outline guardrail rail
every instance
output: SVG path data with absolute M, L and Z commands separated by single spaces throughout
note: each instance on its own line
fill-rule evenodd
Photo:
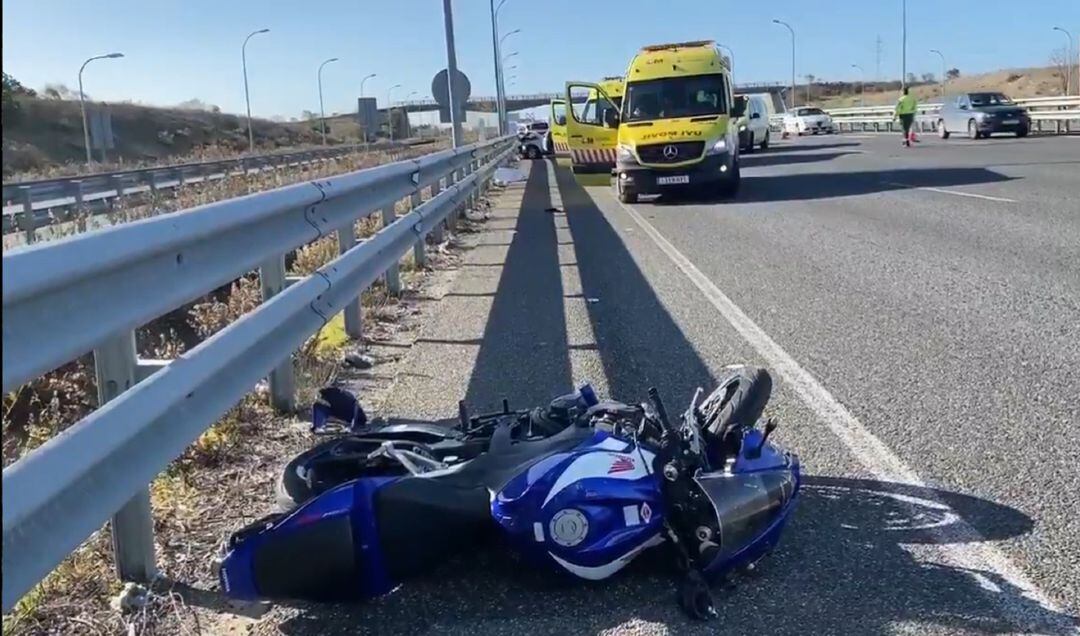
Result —
M 98 409 L 3 470 L 3 606 L 4 612 L 110 518 L 117 571 L 122 579 L 148 581 L 156 575 L 148 483 L 227 410 L 267 376 L 273 405 L 284 412 L 295 410 L 292 354 L 339 312 L 344 314 L 346 333 L 355 339 L 362 335 L 360 293 L 381 276 L 392 291 L 399 290 L 398 263 L 410 249 L 422 265 L 427 234 L 440 235 L 488 185 L 497 166 L 515 150 L 513 137 L 502 138 L 316 181 L 302 183 L 9 251 L 3 257 L 3 387 L 5 392 L 92 351 L 100 397 Z M 263 304 L 173 361 L 139 360 L 136 355 L 133 330 L 257 268 L 263 292 Z M 286 280 L 285 254 L 326 236 L 336 236 L 340 256 L 308 277 Z M 385 227 L 357 244 L 355 221 L 381 213 Z M 411 211 L 396 218 L 394 204 L 407 198 Z
M 1065 96 L 1063 97 L 1042 97 L 1019 99 L 1014 100 L 1017 105 L 1027 109 L 1035 126 L 1033 132 L 1052 132 L 1059 134 L 1080 130 L 1080 96 Z M 826 110 L 840 131 L 891 131 L 898 130 L 899 123 L 895 121 L 893 105 Z M 916 120 L 917 130 L 921 132 L 935 131 L 941 106 L 940 102 L 920 105 Z M 1053 124 L 1052 130 L 1047 130 L 1046 124 Z
M 332 159 L 358 152 L 403 149 L 416 142 L 381 142 L 370 144 L 353 144 L 291 152 L 244 156 L 234 158 L 38 180 L 3 184 L 2 234 L 24 231 L 27 243 L 36 242 L 36 229 L 110 212 L 114 199 L 126 196 L 150 193 L 262 171 L 292 168 Z

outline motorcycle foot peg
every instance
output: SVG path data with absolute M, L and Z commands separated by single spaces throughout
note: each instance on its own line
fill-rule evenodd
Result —
M 692 619 L 702 621 L 708 621 L 716 618 L 717 614 L 712 594 L 707 584 L 698 572 L 693 572 L 680 583 L 679 596 L 679 603 L 684 612 Z

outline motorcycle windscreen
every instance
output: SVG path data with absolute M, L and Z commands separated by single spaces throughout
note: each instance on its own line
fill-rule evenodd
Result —
M 696 482 L 711 502 L 716 516 L 716 522 L 711 540 L 702 542 L 698 547 L 700 556 L 707 569 L 723 566 L 724 562 L 758 542 L 785 514 L 796 488 L 796 477 L 788 470 L 776 470 L 753 473 L 707 475 L 696 478 Z

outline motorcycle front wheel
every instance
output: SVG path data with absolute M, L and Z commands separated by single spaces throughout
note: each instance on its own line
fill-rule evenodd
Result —
M 733 426 L 753 427 L 760 418 L 771 395 L 772 383 L 771 374 L 764 368 L 741 365 L 727 367 L 724 374 L 720 377 L 717 388 L 707 397 L 700 407 L 701 412 L 705 415 L 705 427 L 708 432 L 720 437 Z

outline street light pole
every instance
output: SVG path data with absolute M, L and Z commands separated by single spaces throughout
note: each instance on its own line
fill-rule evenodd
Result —
M 791 107 L 793 108 L 795 104 L 795 88 L 796 66 L 796 54 L 795 33 L 792 27 L 788 23 L 774 18 L 772 22 L 786 27 L 789 31 L 791 35 L 792 47 L 792 58 L 791 81 Z
M 401 84 L 396 84 L 387 89 L 387 110 L 388 120 L 389 140 L 393 142 L 393 117 L 392 119 L 393 108 L 391 98 L 392 91 L 396 88 L 401 87 Z
M 734 67 L 734 56 L 733 52 L 731 48 L 723 44 L 718 44 L 717 46 L 725 50 L 728 54 L 729 61 L 730 65 L 729 72 L 733 73 Z
M 1065 64 L 1066 68 L 1066 95 L 1071 94 L 1071 51 L 1073 40 L 1071 33 L 1062 27 L 1054 26 L 1053 30 L 1062 32 L 1067 37 L 1067 43 L 1065 56 L 1066 60 Z M 1078 89 L 1080 89 L 1080 57 L 1079 56 L 1077 61 L 1078 83 Z M 1080 43 L 1078 43 L 1078 49 L 1080 49 Z M 1078 94 L 1080 94 L 1080 90 L 1078 90 Z
M 336 58 L 330 58 L 322 62 L 318 68 L 317 76 L 318 80 L 318 86 L 320 106 L 321 123 L 322 145 L 327 145 L 325 114 L 323 98 L 322 79 L 322 71 L 324 66 L 340 59 L 335 57 Z
M 940 90 L 942 99 L 944 99 L 946 88 L 946 68 L 947 64 L 943 54 L 940 50 L 934 49 L 929 52 L 936 54 L 940 57 L 941 61 L 942 74 L 941 75 Z
M 865 108 L 865 71 L 860 65 L 856 64 L 852 64 L 851 66 L 856 69 L 860 71 L 860 106 Z
M 362 78 L 360 86 L 360 97 L 363 98 L 364 96 L 364 86 L 366 81 L 377 76 L 374 72 Z
M 250 33 L 245 39 L 242 45 L 242 64 L 245 96 L 249 145 L 249 152 L 254 154 L 254 144 L 250 102 L 248 78 L 246 64 L 246 46 L 249 40 L 255 35 L 269 32 L 269 28 L 264 28 Z
M 499 107 L 504 128 L 509 132 L 506 94 L 504 61 L 518 55 L 516 51 L 504 56 L 501 55 L 502 43 L 510 36 L 521 32 L 521 29 L 515 29 L 499 37 L 499 46 L 500 56 L 499 63 L 500 68 L 499 77 L 500 86 L 499 93 L 499 98 L 500 102 Z
M 124 57 L 124 53 L 112 53 L 88 58 L 82 65 L 79 70 L 78 76 L 80 107 L 83 126 L 85 151 L 86 151 L 86 161 L 88 167 L 92 165 L 92 159 L 88 123 L 85 105 L 85 96 L 83 86 L 83 71 L 90 62 L 101 59 L 112 59 Z
M 496 94 L 496 102 L 495 106 L 498 122 L 498 130 L 500 135 L 505 135 L 504 122 L 502 116 L 502 80 L 500 59 L 500 51 L 498 31 L 497 14 L 507 0 L 502 0 L 496 5 L 494 0 L 489 0 L 492 28 L 493 62 L 494 66 Z
M 906 46 L 907 42 L 907 23 L 906 0 L 902 0 L 902 41 L 901 46 L 902 54 L 901 89 L 907 88 Z

